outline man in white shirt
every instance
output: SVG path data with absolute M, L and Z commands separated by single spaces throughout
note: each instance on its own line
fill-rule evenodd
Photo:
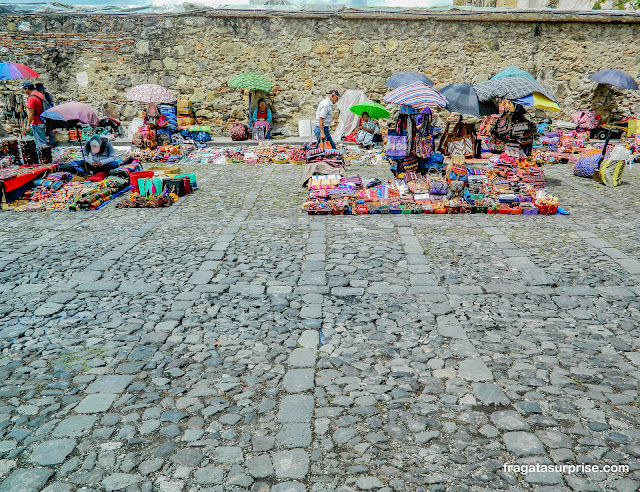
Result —
M 327 92 L 327 97 L 321 101 L 317 108 L 316 117 L 318 124 L 314 129 L 314 133 L 319 142 L 328 141 L 332 148 L 336 150 L 336 146 L 332 138 L 330 133 L 333 117 L 333 105 L 339 100 L 340 96 L 339 91 L 333 89 Z

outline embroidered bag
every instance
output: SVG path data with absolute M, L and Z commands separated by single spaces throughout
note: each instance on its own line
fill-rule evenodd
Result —
M 402 166 L 404 170 L 405 174 L 407 172 L 416 172 L 418 169 L 419 161 L 417 156 L 415 155 L 405 157 L 402 161 Z
M 408 141 L 407 136 L 388 136 L 387 141 L 386 156 L 394 159 L 407 157 L 408 152 Z
M 577 125 L 578 128 L 590 130 L 595 129 L 598 125 L 598 117 L 596 113 L 592 111 L 581 111 L 571 114 L 571 119 L 573 123 Z
M 446 182 L 441 179 L 430 178 L 429 183 L 429 193 L 433 195 L 446 195 L 448 186 Z
M 230 130 L 230 136 L 233 141 L 238 141 L 247 140 L 248 137 L 247 126 L 239 122 L 233 124 Z
M 472 136 L 465 136 L 461 137 L 456 137 L 450 140 L 448 146 L 447 150 L 449 155 L 463 155 L 467 157 L 472 157 L 474 154 L 474 140 Z
M 573 166 L 573 174 L 580 177 L 588 178 L 592 178 L 596 170 L 601 159 L 601 150 L 597 150 L 587 153 L 583 154 Z

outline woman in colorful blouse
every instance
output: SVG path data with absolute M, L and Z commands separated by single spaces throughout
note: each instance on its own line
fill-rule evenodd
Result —
M 265 123 L 261 123 L 257 126 L 267 126 L 267 133 L 266 138 L 270 138 L 270 128 L 272 121 L 272 115 L 271 110 L 267 108 L 266 103 L 264 99 L 260 99 L 257 106 L 252 115 L 252 127 L 256 127 L 256 123 L 261 122 L 267 122 Z
M 366 147 L 372 146 L 373 142 L 376 142 L 375 137 L 380 133 L 380 129 L 376 122 L 371 118 L 367 112 L 362 112 L 362 122 L 357 129 L 358 133 L 356 138 L 356 142 Z

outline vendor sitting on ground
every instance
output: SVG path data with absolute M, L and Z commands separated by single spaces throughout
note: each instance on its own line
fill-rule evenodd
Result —
M 371 147 L 375 139 L 376 135 L 379 135 L 380 129 L 375 120 L 371 119 L 367 112 L 362 112 L 362 123 L 357 127 L 358 132 L 356 138 L 357 143 L 361 144 L 365 147 Z
M 270 138 L 270 128 L 272 121 L 272 113 L 270 109 L 268 109 L 266 103 L 264 99 L 260 99 L 257 106 L 252 115 L 251 122 L 252 128 L 256 128 L 261 126 L 266 127 L 266 134 L 263 138 Z
M 102 172 L 107 174 L 112 169 L 118 168 L 119 164 L 116 160 L 115 155 L 115 151 L 112 145 L 106 137 L 94 135 L 84 144 L 84 157 L 85 161 L 89 166 L 89 170 L 90 174 L 96 174 Z

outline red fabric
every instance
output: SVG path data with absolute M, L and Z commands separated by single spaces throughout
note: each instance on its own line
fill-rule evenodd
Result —
M 266 110 L 262 112 L 258 110 L 256 114 L 256 118 L 259 120 L 264 119 L 262 120 L 267 120 L 268 116 L 268 112 Z
M 86 180 L 86 181 L 95 182 L 101 181 L 107 178 L 107 173 L 103 172 L 99 172 L 94 175 Z
M 59 166 L 57 165 L 51 165 L 34 167 L 32 171 L 15 177 L 4 180 L 0 180 L 4 187 L 5 192 L 9 192 L 14 190 L 24 185 L 37 178 L 42 174 L 50 170 L 55 169 Z
M 36 91 L 32 91 L 28 97 L 26 107 L 34 110 L 34 115 L 33 124 L 35 125 L 44 124 L 40 117 L 40 115 L 43 111 L 43 104 L 44 96 L 40 92 Z

